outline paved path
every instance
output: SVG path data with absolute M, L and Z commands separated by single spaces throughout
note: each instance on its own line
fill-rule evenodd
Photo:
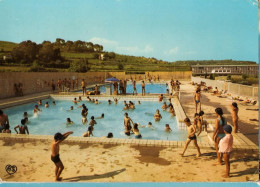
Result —
M 259 122 L 255 121 L 250 121 L 250 119 L 258 119 L 258 111 L 254 111 L 246 110 L 248 108 L 260 108 L 257 106 L 244 106 L 240 104 L 238 105 L 239 109 L 239 132 L 243 134 L 249 139 L 257 145 L 259 145 L 258 135 L 259 133 Z M 209 120 L 210 119 L 214 120 L 216 119 L 215 108 L 219 107 L 223 109 L 224 114 L 230 124 L 232 124 L 231 110 L 231 106 L 230 106 L 233 101 L 229 99 L 225 98 L 220 98 L 216 96 L 211 95 L 211 93 L 202 92 L 202 96 L 201 101 L 202 105 L 202 109 L 205 113 L 204 118 Z M 193 100 L 193 95 L 195 90 L 195 86 L 190 85 L 188 82 L 182 82 L 181 89 L 181 96 L 180 101 L 184 109 L 186 114 L 189 118 L 193 118 L 195 111 L 195 106 Z

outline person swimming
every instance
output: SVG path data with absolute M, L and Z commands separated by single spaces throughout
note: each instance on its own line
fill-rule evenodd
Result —
M 38 108 L 38 105 L 35 105 L 35 107 L 33 111 L 34 114 L 37 114 L 42 110 Z
M 103 119 L 104 117 L 104 113 L 102 113 L 101 116 L 96 118 L 97 119 Z
M 129 108 L 128 104 L 125 104 L 125 108 L 124 106 L 123 110 L 128 110 Z
M 158 102 L 162 102 L 162 101 L 164 97 L 163 98 L 163 94 L 160 95 L 158 100 L 160 101 Z
M 135 106 L 133 102 L 131 101 L 129 101 L 129 109 L 135 109 Z
M 98 98 L 97 100 L 96 98 L 95 104 L 99 104 Z
M 112 101 L 110 100 L 108 100 L 108 104 L 111 105 L 112 103 Z
M 67 118 L 66 123 L 66 125 L 73 125 L 74 124 L 73 120 L 72 122 L 70 118 Z
M 83 101 L 82 100 L 81 96 L 79 96 L 78 101 L 79 102 Z
M 91 102 L 93 101 L 91 99 L 88 95 L 87 97 L 88 101 Z
M 107 138 L 113 138 L 113 133 L 109 132 L 107 136 Z
M 49 106 L 48 102 L 46 102 L 45 107 L 45 108 L 49 108 Z
M 55 106 L 56 104 L 55 100 L 54 102 L 53 100 L 52 105 Z
M 140 100 L 139 102 L 138 100 L 138 104 L 141 104 Z
M 97 123 L 94 118 L 94 116 L 91 116 L 91 119 L 89 124 L 90 126 L 94 126 L 96 123 L 97 125 Z
M 73 103 L 76 104 L 78 103 L 77 98 L 74 98 Z
M 162 120 L 162 117 L 158 109 L 157 108 L 156 113 L 154 116 L 155 121 L 160 121 L 161 118 Z
M 69 110 L 66 111 L 70 111 L 74 110 L 74 108 L 72 105 Z
M 161 108 L 162 110 L 166 110 L 168 107 L 165 101 Z
M 141 139 L 142 137 L 142 136 L 139 131 L 138 126 L 137 122 L 136 124 L 135 122 L 134 124 L 133 127 L 134 125 L 133 132 L 135 135 L 136 140 L 137 139 Z
M 166 124 L 165 127 L 165 132 L 171 132 L 172 130 L 169 125 L 170 124 Z
M 83 134 L 83 137 L 90 137 L 91 135 L 94 136 L 93 134 L 93 130 L 94 130 L 92 126 L 90 126 L 89 125 L 88 130 L 87 132 Z
M 87 123 L 88 119 L 87 121 L 88 110 L 85 105 L 84 107 L 83 105 L 83 108 L 81 112 L 82 118 L 82 123 L 83 125 Z
M 39 106 L 43 105 L 42 104 L 42 100 L 39 100 L 38 103 Z

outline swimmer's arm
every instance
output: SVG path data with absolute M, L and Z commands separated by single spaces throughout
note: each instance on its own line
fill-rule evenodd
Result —
M 65 140 L 69 135 L 73 133 L 74 132 L 70 131 L 65 133 L 64 133 L 61 141 Z
M 20 126 L 18 125 L 14 127 L 14 129 L 18 135 L 18 133 L 16 129 Z

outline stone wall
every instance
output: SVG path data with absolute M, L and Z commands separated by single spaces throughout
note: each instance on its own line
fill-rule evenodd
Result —
M 111 77 L 115 77 L 119 79 L 130 79 L 131 77 L 137 80 L 141 80 L 145 78 L 144 74 L 131 74 L 129 75 L 124 72 L 91 72 L 83 73 L 61 72 L 0 72 L 0 99 L 11 97 L 15 97 L 14 84 L 22 83 L 23 87 L 22 85 L 24 95 L 37 93 L 42 92 L 51 91 L 51 82 L 53 78 L 55 84 L 60 79 L 74 79 L 78 78 L 80 83 L 83 78 L 86 80 L 87 84 L 104 83 L 104 79 Z M 191 80 L 191 71 L 188 72 L 149 72 L 149 75 L 155 76 L 159 75 L 160 79 L 167 80 L 172 78 L 177 79 L 182 79 Z M 148 72 L 146 72 L 146 78 L 148 78 Z

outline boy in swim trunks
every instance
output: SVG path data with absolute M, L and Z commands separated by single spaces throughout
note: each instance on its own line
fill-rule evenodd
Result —
M 197 89 L 195 94 L 194 95 L 193 100 L 194 98 L 194 100 L 196 111 L 197 114 L 197 110 L 199 104 L 199 113 L 201 110 L 201 104 L 200 100 L 201 96 L 200 89 Z
M 63 179 L 60 176 L 64 168 L 63 164 L 59 157 L 59 144 L 64 140 L 71 134 L 74 132 L 70 131 L 63 134 L 59 133 L 57 133 L 54 135 L 54 139 L 51 145 L 51 149 L 52 153 L 51 155 L 51 159 L 54 163 L 56 167 L 55 170 L 55 181 L 60 181 Z
M 185 118 L 184 121 L 184 122 L 187 126 L 188 133 L 188 137 L 185 144 L 183 152 L 182 151 L 181 156 L 184 156 L 184 154 L 190 142 L 193 141 L 195 146 L 197 149 L 198 152 L 197 155 L 198 158 L 201 154 L 200 149 L 197 143 L 196 134 L 195 136 L 196 129 L 194 125 L 192 125 L 189 118 Z
M 29 131 L 27 126 L 25 125 L 26 121 L 27 120 L 23 119 L 21 121 L 21 126 L 19 125 L 15 126 L 14 129 L 18 135 L 19 134 L 26 134 L 26 131 L 29 136 Z M 19 133 L 18 133 L 16 129 L 19 128 Z
M 125 131 L 125 135 L 130 136 L 130 131 L 132 131 L 132 129 L 131 122 L 133 126 L 134 124 L 131 118 L 129 116 L 128 118 L 128 113 L 125 113 L 124 123 Z

